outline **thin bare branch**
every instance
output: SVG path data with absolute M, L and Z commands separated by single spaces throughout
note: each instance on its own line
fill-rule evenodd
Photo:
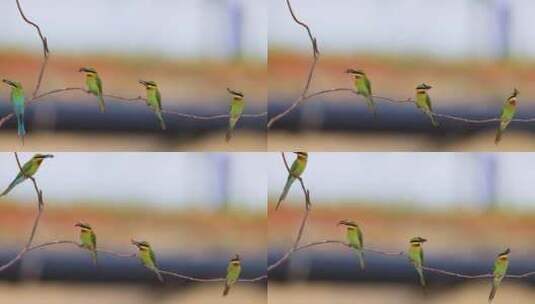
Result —
M 229 118 L 231 116 L 228 114 L 224 114 L 208 116 L 203 116 L 168 110 L 162 110 L 162 113 L 168 114 L 191 119 L 204 120 L 208 120 L 225 118 Z M 41 99 L 48 96 L 70 91 L 80 91 L 85 93 L 91 95 L 91 93 L 83 88 L 77 87 L 67 87 L 65 88 L 55 89 L 35 96 L 28 100 L 28 102 L 33 102 Z M 121 101 L 134 102 L 139 101 L 146 102 L 146 98 L 140 96 L 136 97 L 125 97 L 117 95 L 107 94 L 103 94 L 104 97 L 113 99 L 117 101 Z M 244 118 L 258 118 L 267 116 L 267 112 L 258 113 L 242 114 L 241 117 Z M 9 113 L 0 119 L 0 128 L 15 115 L 13 113 Z
M 168 110 L 162 110 L 162 113 L 178 116 L 186 118 L 201 120 L 210 120 L 217 119 L 228 118 L 231 116 L 228 114 L 223 114 L 208 116 L 203 116 L 191 114 Z M 267 112 L 261 112 L 263 113 L 253 114 L 242 114 L 241 117 L 244 118 L 255 118 L 267 116 Z
M 48 47 L 47 38 L 43 35 L 41 30 L 39 26 L 34 22 L 28 19 L 24 13 L 21 5 L 19 0 L 16 0 L 17 7 L 20 14 L 24 21 L 29 24 L 33 26 L 37 31 L 42 43 L 43 49 L 43 60 L 38 77 L 35 89 L 34 90 L 32 95 L 34 98 L 37 94 L 41 85 L 43 77 L 47 64 L 50 51 Z
M 421 267 L 427 271 L 456 277 L 460 278 L 471 279 L 490 278 L 493 277 L 492 274 L 488 274 L 469 275 L 452 272 L 440 269 L 430 267 L 426 266 Z
M 34 239 L 44 208 L 43 209 L 44 204 L 42 192 L 39 188 L 36 181 L 33 177 L 29 177 L 33 183 L 36 193 L 38 201 L 38 212 L 34 221 L 33 224 L 30 235 L 25 245 L 21 251 L 11 260 L 6 263 L 0 267 L 0 272 L 8 268 L 15 263 L 21 259 L 28 251 Z M 14 152 L 15 157 L 19 170 L 22 175 L 26 176 L 24 172 L 23 173 L 23 168 L 20 162 L 17 152 Z
M 268 121 L 267 128 L 270 129 L 274 123 L 292 111 L 306 99 L 305 97 L 309 90 L 316 66 L 319 59 L 320 52 L 318 48 L 317 39 L 313 35 L 311 31 L 309 26 L 305 23 L 297 18 L 295 14 L 291 5 L 290 0 L 286 0 L 287 5 L 290 13 L 294 21 L 298 24 L 306 29 L 309 38 L 311 42 L 312 47 L 313 59 L 312 63 L 309 69 L 303 91 L 299 97 L 292 104 L 289 108 L 273 117 Z

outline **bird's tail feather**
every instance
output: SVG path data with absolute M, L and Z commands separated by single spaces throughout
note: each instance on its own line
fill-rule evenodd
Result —
M 93 250 L 91 251 L 92 259 L 94 266 L 98 266 L 97 255 L 97 251 L 95 250 Z
M 365 269 L 365 265 L 363 253 L 362 251 L 357 249 L 356 251 L 357 257 L 358 255 L 361 270 L 364 270 Z
M 24 180 L 24 178 L 21 178 L 17 177 L 16 179 L 12 181 L 8 187 L 0 194 L 0 197 L 8 194 L 13 188 Z
M 222 296 L 223 294 L 223 296 L 227 296 L 230 290 L 230 285 L 225 282 L 225 286 L 223 292 Z
M 155 112 L 157 117 L 159 121 L 160 127 L 162 130 L 166 130 L 166 126 L 162 113 L 159 111 L 157 111 Z
M 229 126 L 226 133 L 225 137 L 225 141 L 228 142 L 229 142 L 232 136 L 232 133 L 235 127 L 238 120 L 238 118 L 230 118 L 229 122 Z
M 496 285 L 498 284 L 494 281 L 493 280 L 492 287 L 491 291 L 489 295 L 488 302 L 490 304 L 494 298 L 495 297 L 498 285 Z
M 158 280 L 163 283 L 164 281 L 163 277 L 159 271 L 158 269 L 153 269 L 153 270 L 157 276 Z
M 421 267 L 417 267 L 416 269 L 418 273 L 420 282 L 420 284 L 424 289 L 426 286 L 426 282 L 424 277 L 423 270 Z
M 498 127 L 495 139 L 495 143 L 496 145 L 500 142 L 502 135 L 502 131 L 501 127 Z
M 295 180 L 296 179 L 294 176 L 290 175 L 288 178 L 282 193 L 281 194 L 278 202 L 275 208 L 277 210 L 279 207 L 281 203 L 286 197 L 288 193 L 291 186 Z
M 377 117 L 377 113 L 375 103 L 372 97 L 370 96 L 366 96 L 366 100 L 368 107 L 369 111 L 373 113 L 375 119 Z
M 22 114 L 18 114 L 17 117 L 17 125 L 18 135 L 22 137 L 26 134 L 26 132 L 24 124 L 24 115 Z
M 232 133 L 233 129 L 229 128 L 226 133 L 225 136 L 225 141 L 228 142 L 229 142 L 232 137 Z
M 101 93 L 98 97 L 99 101 L 99 106 L 100 112 L 105 112 L 105 104 L 104 99 L 102 94 Z
M 433 114 L 429 112 L 430 113 L 427 113 L 429 117 L 430 118 L 432 123 L 434 127 L 438 127 L 439 125 L 438 121 L 436 119 Z

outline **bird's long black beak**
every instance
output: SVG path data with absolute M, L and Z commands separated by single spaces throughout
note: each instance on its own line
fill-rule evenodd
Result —
M 43 158 L 54 158 L 54 155 L 50 154 L 45 154 L 47 155 L 43 155 Z
M 141 243 L 135 240 L 131 239 L 131 243 L 137 247 L 139 247 L 140 244 Z
M 83 67 L 79 69 L 79 72 L 87 72 L 87 69 Z
M 147 86 L 147 82 L 143 80 L 139 80 L 139 83 L 143 85 L 143 86 Z
M 244 97 L 243 93 L 233 90 L 229 88 L 226 88 L 228 92 L 232 95 L 241 97 L 242 98 Z
M 8 85 L 12 87 L 16 87 L 16 86 L 12 81 L 5 79 L 4 79 L 1 81 Z
M 346 221 L 344 220 L 340 220 L 337 224 L 337 226 L 344 225 L 346 224 Z

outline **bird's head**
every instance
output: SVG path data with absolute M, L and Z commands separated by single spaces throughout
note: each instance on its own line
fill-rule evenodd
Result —
M 428 240 L 421 237 L 414 237 L 410 239 L 411 246 L 412 245 L 420 245 Z
M 515 87 L 514 90 L 511 96 L 509 97 L 508 98 L 508 102 L 512 105 L 516 105 L 517 103 L 517 98 L 516 98 L 519 93 L 519 92 Z
M 157 88 L 157 86 L 156 82 L 152 81 L 149 81 L 139 80 L 139 83 L 143 85 L 147 89 L 152 89 Z
M 227 88 L 227 91 L 234 97 L 232 98 L 243 99 L 244 97 L 244 96 L 242 92 L 233 90 L 229 88 Z
M 240 264 L 240 258 L 239 254 L 236 254 L 230 261 L 231 264 L 238 265 Z
M 80 221 L 78 222 L 73 226 L 78 227 L 83 230 L 90 230 L 92 229 L 90 225 L 87 223 Z
M 302 159 L 306 159 L 308 157 L 308 153 L 306 152 L 294 152 L 297 156 L 298 158 Z
M 352 220 L 340 220 L 337 225 L 338 226 L 343 225 L 347 227 L 355 227 L 355 228 L 359 226 Z
M 3 79 L 2 82 L 3 82 L 9 86 L 13 88 L 23 89 L 22 88 L 22 86 L 20 82 L 16 81 L 12 81 L 7 79 Z
M 345 73 L 350 74 L 354 77 L 356 78 L 360 78 L 366 74 L 361 70 L 359 69 L 354 69 L 350 68 L 345 71 Z
M 508 256 L 511 251 L 509 248 L 506 248 L 503 252 L 499 253 L 498 258 L 507 259 Z
M 83 72 L 86 73 L 87 76 L 96 75 L 97 73 L 95 69 L 90 67 L 81 67 L 79 70 L 79 72 Z
M 132 239 L 131 242 L 131 243 L 137 247 L 141 250 L 146 250 L 150 248 L 150 244 L 146 241 L 137 241 Z
M 421 84 L 419 84 L 416 88 L 417 92 L 425 92 L 432 88 L 433 87 L 424 83 Z
M 43 160 L 47 158 L 51 158 L 55 157 L 51 154 L 42 154 L 38 153 L 33 156 L 34 159 Z

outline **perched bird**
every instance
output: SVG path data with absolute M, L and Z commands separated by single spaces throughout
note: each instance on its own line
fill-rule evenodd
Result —
M 11 100 L 14 108 L 14 112 L 17 120 L 17 131 L 19 138 L 20 136 L 23 144 L 24 142 L 24 137 L 26 133 L 24 122 L 25 102 L 24 90 L 20 82 L 7 80 L 8 79 L 3 79 L 3 82 L 11 87 Z
M 437 121 L 435 119 L 432 112 L 432 105 L 431 100 L 427 92 L 428 90 L 432 88 L 432 87 L 424 83 L 422 83 L 416 87 L 416 104 L 417 108 L 421 109 L 431 120 L 433 126 L 438 127 L 439 125 Z
M 301 176 L 305 169 L 307 164 L 308 154 L 307 152 L 294 152 L 297 156 L 292 165 L 285 185 L 275 209 L 278 209 L 281 203 L 286 197 L 294 181 Z
M 223 296 L 229 295 L 228 294 L 232 285 L 236 283 L 239 278 L 241 271 L 241 266 L 240 259 L 239 255 L 236 255 L 235 257 L 230 260 L 227 269 L 224 291 L 223 292 Z
M 362 70 L 348 69 L 347 68 L 346 73 L 351 74 L 354 80 L 354 86 L 357 93 L 364 97 L 367 103 L 369 110 L 373 112 L 374 116 L 376 116 L 376 109 L 372 94 L 371 84 L 366 74 Z
M 81 247 L 85 248 L 91 252 L 93 262 L 96 267 L 97 263 L 96 238 L 96 235 L 89 224 L 80 222 L 79 222 L 74 226 L 80 228 L 80 237 Z
M 139 241 L 131 240 L 132 244 L 138 247 L 139 250 L 138 255 L 140 260 L 145 267 L 153 271 L 161 282 L 164 282 L 163 278 L 159 272 L 156 260 L 155 255 L 149 243 L 145 241 Z
M 0 197 L 5 195 L 9 193 L 13 188 L 35 174 L 41 165 L 44 159 L 53 157 L 53 155 L 47 154 L 35 154 L 31 159 L 24 164 L 22 168 L 22 172 L 19 172 L 15 178 L 5 190 L 0 195 Z
M 489 296 L 488 303 L 491 303 L 495 296 L 498 287 L 505 276 L 507 272 L 509 262 L 508 257 L 510 250 L 508 247 L 505 251 L 499 254 L 495 261 L 493 269 L 493 277 L 492 288 Z
M 356 252 L 360 262 L 360 267 L 363 271 L 365 269 L 365 265 L 363 255 L 363 235 L 358 224 L 351 220 L 341 220 L 337 225 L 343 225 L 347 228 L 346 234 L 346 238 L 350 247 L 354 248 Z
M 516 112 L 517 98 L 519 91 L 515 88 L 512 95 L 508 97 L 503 106 L 500 117 L 500 124 L 498 127 L 495 139 L 495 144 L 498 144 L 501 139 L 502 134 L 513 118 Z
M 147 105 L 154 111 L 159 121 L 162 130 L 166 130 L 165 122 L 161 110 L 162 112 L 161 96 L 157 84 L 153 81 L 146 81 L 140 80 L 139 83 L 145 86 L 146 90 L 147 101 Z
M 415 237 L 410 240 L 410 246 L 408 251 L 409 259 L 415 268 L 419 276 L 421 286 L 425 288 L 426 284 L 424 277 L 423 271 L 424 255 L 423 251 L 422 244 L 428 240 L 420 237 Z
M 100 111 L 103 112 L 105 111 L 105 103 L 103 97 L 102 82 L 98 74 L 94 68 L 83 67 L 79 69 L 79 72 L 84 72 L 86 76 L 86 82 L 87 90 L 98 98 Z
M 243 111 L 245 106 L 244 96 L 241 92 L 230 90 L 232 89 L 227 88 L 227 91 L 232 95 L 232 99 L 230 107 L 230 111 L 229 126 L 225 138 L 226 142 L 230 141 L 231 137 L 232 137 L 232 133 Z

